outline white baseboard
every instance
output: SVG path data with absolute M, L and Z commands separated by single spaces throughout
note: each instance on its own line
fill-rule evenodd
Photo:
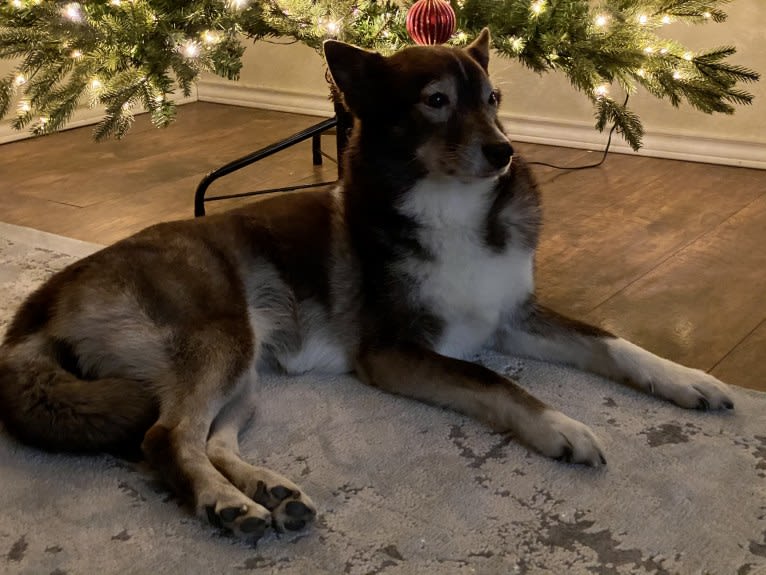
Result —
M 645 134 L 644 146 L 637 154 L 645 156 L 754 168 L 766 169 L 766 142 L 741 141 L 690 133 L 678 134 L 655 131 Z M 204 101 L 318 116 L 329 117 L 333 115 L 332 105 L 327 96 L 319 94 L 310 94 L 284 91 L 254 86 L 206 80 L 198 83 L 198 99 Z M 594 130 L 590 123 L 517 116 L 503 113 L 502 118 L 508 130 L 516 141 L 576 148 L 602 150 L 606 142 L 607 136 Z M 625 142 L 615 135 L 610 149 L 616 153 L 636 154 Z
M 95 108 L 81 107 L 75 111 L 73 118 L 66 126 L 63 130 L 67 130 L 96 124 L 104 117 L 104 111 L 100 108 Z M 13 129 L 9 120 L 0 122 L 0 144 L 8 143 L 15 141 L 34 137 L 28 129 L 18 130 Z M 197 97 L 194 93 L 191 97 L 179 97 L 171 96 L 171 100 L 180 105 L 197 101 Z M 146 112 L 142 110 L 134 114 L 138 115 Z
M 235 83 L 205 80 L 198 83 L 198 95 L 199 101 L 209 102 L 310 115 L 313 116 L 330 117 L 334 115 L 333 106 L 329 98 L 329 88 L 326 95 L 292 92 Z

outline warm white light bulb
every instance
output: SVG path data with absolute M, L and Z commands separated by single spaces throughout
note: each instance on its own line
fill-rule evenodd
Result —
M 648 46 L 644 48 L 644 52 L 648 54 L 650 54 L 654 53 L 654 48 L 650 46 Z
M 467 41 L 468 37 L 466 33 L 467 32 L 461 31 L 457 33 L 456 38 L 460 43 L 464 43 Z
M 96 90 L 100 89 L 103 85 L 101 81 L 99 79 L 95 78 L 93 79 L 92 79 L 89 85 L 92 90 Z
M 530 7 L 531 11 L 535 14 L 539 14 L 543 12 L 545 8 L 545 0 L 535 0 L 531 5 Z
M 643 14 L 638 17 L 639 24 L 643 25 L 647 24 L 648 20 L 649 19 L 647 15 L 643 15 Z
M 682 77 L 682 73 L 680 71 L 676 70 L 673 73 L 673 78 L 677 80 L 681 78 Z
M 110 4 L 113 6 L 120 6 L 121 4 L 121 0 L 110 0 Z
M 340 29 L 340 24 L 336 21 L 330 21 L 326 24 L 326 28 L 329 34 L 333 35 L 337 35 Z
M 219 34 L 215 31 L 205 30 L 202 35 L 203 42 L 207 44 L 214 44 L 219 42 L 221 38 Z
M 663 55 L 667 54 L 668 50 L 667 48 L 661 48 L 660 50 L 660 54 L 664 54 Z
M 77 59 L 81 58 L 83 54 L 82 53 L 80 50 L 76 49 L 72 51 L 70 55 L 72 58 Z
M 684 60 L 688 61 L 692 61 L 693 57 L 693 54 L 690 52 L 685 52 L 683 56 Z
M 645 69 L 642 68 L 637 70 L 637 75 L 643 78 L 646 76 L 646 72 Z
M 608 17 L 604 15 L 600 15 L 596 17 L 595 22 L 596 26 L 601 27 L 605 27 L 608 22 Z
M 708 19 L 710 19 L 712 16 L 713 15 L 709 12 L 707 11 L 702 14 L 703 18 Z
M 27 100 L 21 100 L 18 104 L 18 113 L 21 114 L 25 114 L 31 111 L 31 103 Z
M 12 4 L 13 7 L 18 8 L 22 8 L 23 6 L 23 2 L 20 0 L 12 0 L 11 4 Z
M 25 76 L 21 73 L 17 73 L 14 79 L 14 83 L 16 86 L 20 86 L 26 83 L 27 80 Z
M 665 24 L 670 24 L 672 20 L 670 16 L 668 15 L 664 15 L 661 20 L 662 23 Z
M 230 4 L 232 8 L 236 9 L 240 9 L 244 8 L 247 4 L 249 0 L 230 0 Z
M 70 20 L 74 22 L 78 22 L 82 21 L 82 16 L 81 7 L 79 3 L 74 2 L 68 4 L 64 6 L 63 11 L 64 16 Z
M 602 98 L 608 95 L 609 93 L 609 85 L 607 84 L 601 84 L 594 89 L 594 93 L 597 97 Z
M 188 58 L 195 58 L 199 55 L 200 51 L 200 47 L 195 41 L 189 40 L 181 46 L 181 50 L 184 55 Z

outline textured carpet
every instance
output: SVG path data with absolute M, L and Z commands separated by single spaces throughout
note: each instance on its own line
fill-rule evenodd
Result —
M 766 395 L 735 389 L 736 412 L 729 414 L 687 412 L 600 379 L 555 366 L 486 354 L 480 360 L 497 370 L 514 375 L 535 394 L 591 426 L 604 443 L 610 465 L 602 471 L 551 462 L 461 416 L 377 392 L 346 378 L 312 376 L 265 380 L 256 424 L 244 437 L 242 453 L 251 460 L 278 470 L 300 483 L 319 506 L 319 523 L 305 532 L 285 536 L 267 535 L 255 548 L 233 540 L 189 515 L 143 467 L 112 458 L 57 456 L 36 452 L 0 435 L 0 572 L 9 574 L 142 573 L 450 574 L 581 573 L 674 573 L 749 574 L 766 572 Z M 0 223 L 0 332 L 21 299 L 49 274 L 97 247 Z

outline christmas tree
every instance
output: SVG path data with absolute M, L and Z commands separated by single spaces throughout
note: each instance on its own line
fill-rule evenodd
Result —
M 405 25 L 410 2 L 403 5 L 389 0 L 206 0 L 178 3 L 155 0 L 105 0 L 90 2 L 56 2 L 36 0 L 10 0 L 0 6 L 0 58 L 21 60 L 16 70 L 0 81 L 0 118 L 10 114 L 17 103 L 13 126 L 40 134 L 62 129 L 82 102 L 105 107 L 105 115 L 94 131 L 96 139 L 124 135 L 131 125 L 135 111 L 147 110 L 158 127 L 171 123 L 175 110 L 169 95 L 179 89 L 187 96 L 202 70 L 236 80 L 241 68 L 245 41 L 285 36 L 320 50 L 324 39 L 334 38 L 386 53 L 413 43 Z M 447 43 L 463 46 L 486 25 L 493 31 L 493 48 L 503 56 L 516 59 L 537 72 L 557 71 L 566 75 L 574 87 L 594 103 L 597 130 L 612 124 L 634 149 L 640 148 L 642 132 L 640 120 L 626 105 L 610 96 L 610 85 L 617 84 L 629 94 L 640 88 L 677 106 L 684 101 L 705 113 L 733 114 L 735 105 L 749 104 L 753 98 L 739 84 L 758 80 L 758 73 L 728 61 L 736 51 L 731 45 L 693 52 L 659 32 L 664 25 L 677 21 L 698 24 L 724 21 L 726 0 L 604 0 L 598 4 L 588 0 L 452 0 L 457 26 Z

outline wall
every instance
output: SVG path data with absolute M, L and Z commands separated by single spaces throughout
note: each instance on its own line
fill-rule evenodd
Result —
M 739 107 L 733 116 L 707 115 L 682 105 L 679 110 L 640 91 L 631 99 L 632 106 L 642 119 L 647 133 L 642 154 L 766 168 L 766 77 L 760 83 L 743 86 L 757 97 L 753 106 Z M 593 131 L 593 114 L 590 102 L 571 88 L 562 74 L 551 73 L 540 76 L 525 69 L 516 61 L 497 57 L 491 63 L 492 78 L 504 91 L 504 115 L 508 129 L 517 140 L 556 144 L 578 147 L 597 147 L 605 143 L 605 135 Z M 314 51 L 300 44 L 282 46 L 272 43 L 260 42 L 248 48 L 240 81 L 235 83 L 208 76 L 199 85 L 199 99 L 321 115 L 330 114 L 322 61 Z M 734 61 L 766 74 L 766 53 L 763 49 L 766 25 L 766 0 L 737 0 L 728 6 L 729 19 L 726 23 L 695 26 L 674 23 L 666 28 L 667 32 L 694 50 L 733 43 L 739 49 Z M 619 139 L 614 149 L 618 151 L 630 151 Z
M 642 118 L 647 132 L 643 154 L 665 157 L 766 168 L 766 77 L 761 82 L 744 87 L 756 95 L 754 106 L 738 107 L 734 116 L 709 116 L 685 107 L 676 110 L 668 103 L 640 93 L 632 97 L 632 105 Z M 332 114 L 322 60 L 314 51 L 301 44 L 281 45 L 264 41 L 247 47 L 240 82 L 232 82 L 210 75 L 205 75 L 198 85 L 198 97 L 202 100 L 327 116 Z M 593 130 L 592 108 L 586 99 L 572 89 L 561 74 L 550 73 L 540 76 L 525 69 L 514 60 L 495 58 L 490 65 L 493 79 L 504 91 L 503 115 L 508 129 L 516 140 L 580 147 L 599 148 L 605 141 L 605 136 Z M 694 50 L 732 43 L 739 49 L 734 61 L 766 74 L 766 51 L 762 48 L 766 35 L 766 0 L 736 0 L 728 6 L 729 21 L 697 27 L 674 24 L 665 29 Z M 0 123 L 0 142 L 26 137 L 24 133 L 12 132 L 7 119 Z M 98 111 L 84 109 L 79 112 L 72 126 L 92 123 Z M 5 74 L 13 66 L 7 61 L 0 61 L 0 74 Z M 620 151 L 631 151 L 618 139 L 613 149 Z

